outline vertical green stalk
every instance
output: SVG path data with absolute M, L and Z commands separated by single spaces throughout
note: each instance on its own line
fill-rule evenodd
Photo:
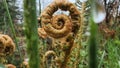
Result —
M 26 37 L 27 45 L 27 49 L 29 60 L 29 64 L 30 68 L 39 68 L 39 56 L 38 43 L 38 39 L 37 26 L 38 24 L 37 23 L 36 8 L 36 0 L 24 0 L 24 22 Z
M 95 22 L 93 20 L 93 14 L 96 9 L 96 0 L 89 0 L 90 5 L 91 7 L 91 11 L 90 15 L 91 15 L 89 19 L 90 27 L 90 33 L 89 46 L 89 68 L 98 68 L 97 63 L 97 44 L 98 46 L 97 42 L 98 38 L 97 40 L 97 32 L 98 28 L 97 30 L 97 24 L 95 24 Z
M 97 68 L 97 25 L 92 21 L 94 20 L 90 19 L 90 23 L 91 25 L 90 26 L 91 30 L 90 28 L 90 32 L 91 36 L 90 34 L 89 45 L 89 68 Z
M 16 34 L 12 20 L 8 7 L 7 2 L 8 1 L 4 0 L 4 4 L 7 12 L 7 15 L 9 19 L 9 23 L 8 24 L 10 25 L 12 33 L 13 33 L 13 38 L 15 39 L 16 47 L 20 55 L 20 59 L 22 60 L 21 56 L 22 58 L 22 56 L 18 45 L 17 40 Z
M 104 50 L 103 53 L 101 57 L 100 62 L 98 66 L 98 68 L 101 68 L 103 60 L 104 60 L 105 52 Z

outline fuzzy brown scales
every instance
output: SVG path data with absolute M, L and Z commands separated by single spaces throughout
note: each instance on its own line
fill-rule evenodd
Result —
M 60 68 L 62 62 L 64 58 L 57 57 L 57 55 L 54 51 L 50 50 L 46 52 L 43 58 L 43 62 L 45 63 L 49 61 L 51 56 L 52 58 L 53 56 L 53 60 L 50 62 L 52 62 L 59 68 Z
M 52 22 L 51 23 L 53 27 L 57 29 L 62 29 L 64 26 L 66 26 L 64 27 L 69 26 L 68 30 L 69 28 L 71 31 L 71 26 L 72 26 L 70 18 L 66 15 L 62 14 L 60 15 L 56 15 L 52 17 Z
M 5 40 L 0 34 L 0 56 L 3 56 L 5 54 L 3 53 L 6 47 L 5 44 Z
M 79 24 L 80 13 L 79 11 L 75 6 L 75 5 L 69 2 L 64 2 L 60 1 L 60 2 L 55 1 L 51 3 L 41 14 L 41 18 L 42 26 L 48 35 L 54 38 L 60 38 L 65 36 L 70 32 L 72 31 L 75 35 L 76 34 L 78 30 L 80 22 Z M 54 12 L 55 12 L 59 9 L 60 9 L 64 11 L 69 11 L 70 13 L 70 15 L 68 16 L 62 14 L 62 15 L 53 16 Z M 64 21 L 60 24 L 59 23 L 60 20 Z M 59 24 L 56 24 L 57 23 Z
M 51 56 L 53 56 L 55 59 L 57 57 L 55 52 L 53 51 L 47 51 L 44 56 L 44 58 L 43 56 L 44 62 L 48 60 L 47 59 Z
M 38 28 L 38 35 L 42 38 L 44 39 L 47 38 L 48 35 L 47 34 L 43 28 Z
M 67 68 L 67 63 L 69 59 L 70 56 L 69 56 L 72 49 L 74 43 L 74 39 L 79 29 L 80 25 L 80 13 L 78 9 L 77 9 L 75 5 L 65 0 L 56 0 L 49 5 L 48 6 L 41 14 L 41 17 L 38 19 L 41 20 L 42 26 L 42 28 L 39 28 L 38 31 L 39 36 L 45 39 L 48 37 L 52 40 L 52 49 L 54 50 L 58 57 L 56 59 L 54 55 L 55 54 L 51 54 L 54 52 L 50 52 L 50 54 L 48 51 L 48 54 L 53 55 L 56 62 L 59 67 L 57 68 Z M 71 13 L 68 16 L 64 14 L 56 15 L 53 14 L 59 9 L 60 9 L 64 11 L 68 11 Z M 62 51 L 65 55 L 64 54 L 62 58 L 56 51 L 56 49 L 61 52 Z M 44 59 L 46 60 L 45 56 Z M 43 30 L 40 30 L 41 29 Z
M 74 38 L 72 35 L 74 34 L 70 33 L 68 35 L 62 38 L 57 39 L 53 39 L 53 49 L 57 48 L 63 51 L 65 51 L 71 49 L 68 47 L 71 47 L 73 45 L 69 42 L 72 42 Z
M 43 63 L 45 64 L 47 64 L 45 63 L 50 64 L 49 68 L 50 67 L 54 67 L 52 66 L 50 65 L 56 65 L 55 64 L 56 61 L 55 60 L 57 57 L 56 53 L 54 51 L 50 50 L 46 52 L 43 58 Z M 43 67 L 46 68 L 46 66 Z M 48 68 L 48 67 L 47 67 L 47 68 Z
M 1 46 L 3 47 L 2 52 L 0 49 L 1 53 L 0 51 L 1 54 L 0 55 L 2 54 L 6 56 L 6 55 L 10 55 L 14 52 L 15 48 L 15 45 L 12 39 L 7 35 L 0 34 L 0 38 Z
M 71 32 L 72 28 L 72 24 L 69 18 L 65 15 L 56 15 L 58 16 L 54 16 L 52 20 L 52 23 L 50 23 L 43 27 L 47 33 L 49 35 L 54 38 L 60 38 L 65 36 Z M 55 17 L 57 18 L 54 18 Z

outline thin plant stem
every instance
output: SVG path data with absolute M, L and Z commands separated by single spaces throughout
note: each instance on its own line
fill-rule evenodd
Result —
M 102 63 L 105 55 L 105 51 L 104 50 L 100 61 L 100 62 L 98 66 L 98 68 L 101 68 Z
M 4 0 L 4 4 L 6 9 L 9 21 L 9 24 L 11 28 L 12 34 L 13 32 L 13 37 L 15 40 L 16 47 L 20 55 L 20 59 L 22 60 L 22 56 L 19 48 L 17 39 L 16 34 L 12 20 L 8 7 L 7 2 L 8 1 Z

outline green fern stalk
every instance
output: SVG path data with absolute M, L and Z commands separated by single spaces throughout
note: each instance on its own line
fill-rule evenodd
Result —
M 39 68 L 39 64 L 40 66 L 39 61 L 39 56 L 38 43 L 38 39 L 37 26 L 38 24 L 37 23 L 36 8 L 36 0 L 24 0 L 24 22 L 26 37 L 27 45 L 27 49 L 29 60 L 29 64 L 30 68 Z
M 89 68 L 97 68 L 97 26 L 93 21 L 91 18 L 90 23 L 91 24 L 90 27 L 91 28 L 90 32 L 91 36 L 90 34 L 89 45 Z
M 89 1 L 91 8 L 91 13 L 89 14 L 91 14 L 89 19 L 90 27 L 90 33 L 89 46 L 89 68 L 98 68 L 97 63 L 97 46 L 98 46 L 97 42 L 98 38 L 97 35 L 98 31 L 97 33 L 98 28 L 96 23 L 95 25 L 95 22 L 93 20 L 93 10 L 96 10 L 96 0 L 89 0 Z

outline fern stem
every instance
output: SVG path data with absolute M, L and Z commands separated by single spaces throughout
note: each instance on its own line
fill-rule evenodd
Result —
M 39 68 L 40 65 L 39 60 L 40 62 L 39 57 L 38 42 L 38 37 L 37 26 L 38 24 L 37 23 L 36 8 L 36 0 L 24 0 L 24 22 L 25 30 L 27 45 L 27 49 L 29 60 L 29 67 L 32 68 Z
M 80 26 L 79 30 L 77 36 L 78 34 L 78 38 L 76 39 L 78 39 L 77 44 L 77 49 L 76 58 L 77 56 L 75 66 L 78 67 L 80 65 L 78 65 L 80 62 L 80 50 L 82 43 L 81 45 L 83 31 L 84 29 L 83 30 L 84 26 L 84 16 L 86 3 L 84 3 L 86 2 L 82 3 L 82 6 L 80 18 L 79 17 Z
M 93 21 L 91 18 L 90 25 L 91 23 L 90 28 L 91 26 L 90 35 L 91 33 L 89 41 L 90 42 L 89 45 L 89 68 L 97 68 L 97 63 L 96 65 L 97 61 L 97 26 Z
M 91 7 L 91 11 L 89 20 L 90 26 L 90 33 L 89 46 L 89 68 L 98 68 L 97 63 L 97 45 L 98 47 L 97 40 L 98 40 L 97 37 L 98 39 L 97 35 L 98 31 L 97 33 L 98 28 L 97 25 L 93 20 L 93 10 L 96 10 L 96 0 L 89 0 L 89 2 Z

